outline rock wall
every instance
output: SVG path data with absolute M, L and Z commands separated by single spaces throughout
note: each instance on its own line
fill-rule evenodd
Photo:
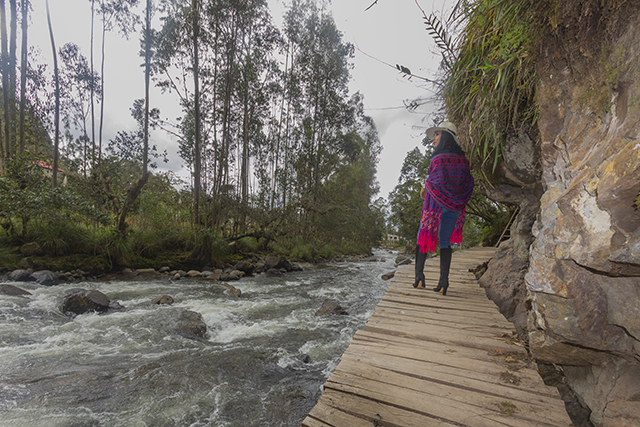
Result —
M 519 233 L 497 253 L 481 283 L 503 312 L 528 339 L 531 352 L 540 363 L 556 366 L 568 394 L 586 409 L 587 419 L 575 421 L 577 425 L 614 426 L 639 426 L 640 419 L 640 212 L 634 204 L 640 191 L 640 1 L 612 1 L 558 2 L 553 25 L 540 44 L 538 68 L 540 113 L 537 157 L 528 163 L 538 167 L 540 185 L 521 179 L 518 173 L 526 170 L 510 164 L 508 149 L 503 172 L 506 184 L 485 190 L 504 202 L 512 199 L 521 206 Z

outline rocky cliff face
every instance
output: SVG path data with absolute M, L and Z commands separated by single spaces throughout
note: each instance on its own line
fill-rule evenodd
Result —
M 634 204 L 640 191 L 640 18 L 638 1 L 587 2 L 604 7 L 587 9 L 576 2 L 567 2 L 558 13 L 558 24 L 542 41 L 540 48 L 538 101 L 540 105 L 539 130 L 532 148 L 517 137 L 512 138 L 515 147 L 531 151 L 533 158 L 506 152 L 503 184 L 486 190 L 499 200 L 516 202 L 521 208 L 516 236 L 499 251 L 481 282 L 504 314 L 514 322 L 523 336 L 527 337 L 532 354 L 540 362 L 557 366 L 577 404 L 587 409 L 582 425 L 609 426 L 638 426 L 640 422 L 640 213 Z M 527 160 L 529 165 L 517 166 L 514 162 Z

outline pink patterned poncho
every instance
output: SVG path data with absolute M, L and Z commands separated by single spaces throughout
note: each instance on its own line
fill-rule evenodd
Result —
M 462 231 L 466 216 L 466 206 L 470 199 L 474 185 L 474 179 L 471 174 L 469 162 L 465 156 L 454 154 L 442 154 L 433 157 L 429 169 L 426 184 L 426 194 L 423 206 L 417 242 L 421 253 L 435 252 L 438 239 L 438 233 L 443 206 L 454 211 L 460 211 L 451 239 L 451 244 L 462 243 Z

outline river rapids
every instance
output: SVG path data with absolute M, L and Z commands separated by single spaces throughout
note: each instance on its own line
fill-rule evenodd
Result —
M 171 281 L 167 279 L 96 281 L 45 287 L 32 283 L 12 283 L 33 294 L 25 297 L 0 295 L 0 427 L 90 427 L 152 427 L 187 426 L 280 427 L 299 426 L 321 394 L 323 385 L 349 344 L 356 330 L 362 329 L 388 286 L 380 276 L 394 269 L 395 254 L 378 250 L 374 255 L 376 261 L 332 263 L 280 276 L 257 275 L 232 283 L 243 292 L 240 298 L 229 296 L 222 287 L 203 280 Z M 83 314 L 71 319 L 59 312 L 62 297 L 73 288 L 96 289 L 128 308 L 163 294 L 172 295 L 174 305 L 132 309 L 105 315 Z M 206 339 L 188 338 L 176 332 L 176 322 L 184 308 L 202 314 L 208 329 Z M 326 298 L 336 299 L 349 314 L 342 316 L 314 317 Z

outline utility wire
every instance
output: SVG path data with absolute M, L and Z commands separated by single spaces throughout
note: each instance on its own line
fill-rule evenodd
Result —
M 422 80 L 426 82 L 438 85 L 440 84 L 439 82 L 428 78 L 413 74 L 408 68 L 397 64 L 395 66 L 391 64 L 369 54 L 360 49 L 356 42 L 355 46 L 358 51 L 364 55 L 389 67 L 399 70 L 402 73 L 410 77 L 408 78 L 414 77 L 418 79 Z

